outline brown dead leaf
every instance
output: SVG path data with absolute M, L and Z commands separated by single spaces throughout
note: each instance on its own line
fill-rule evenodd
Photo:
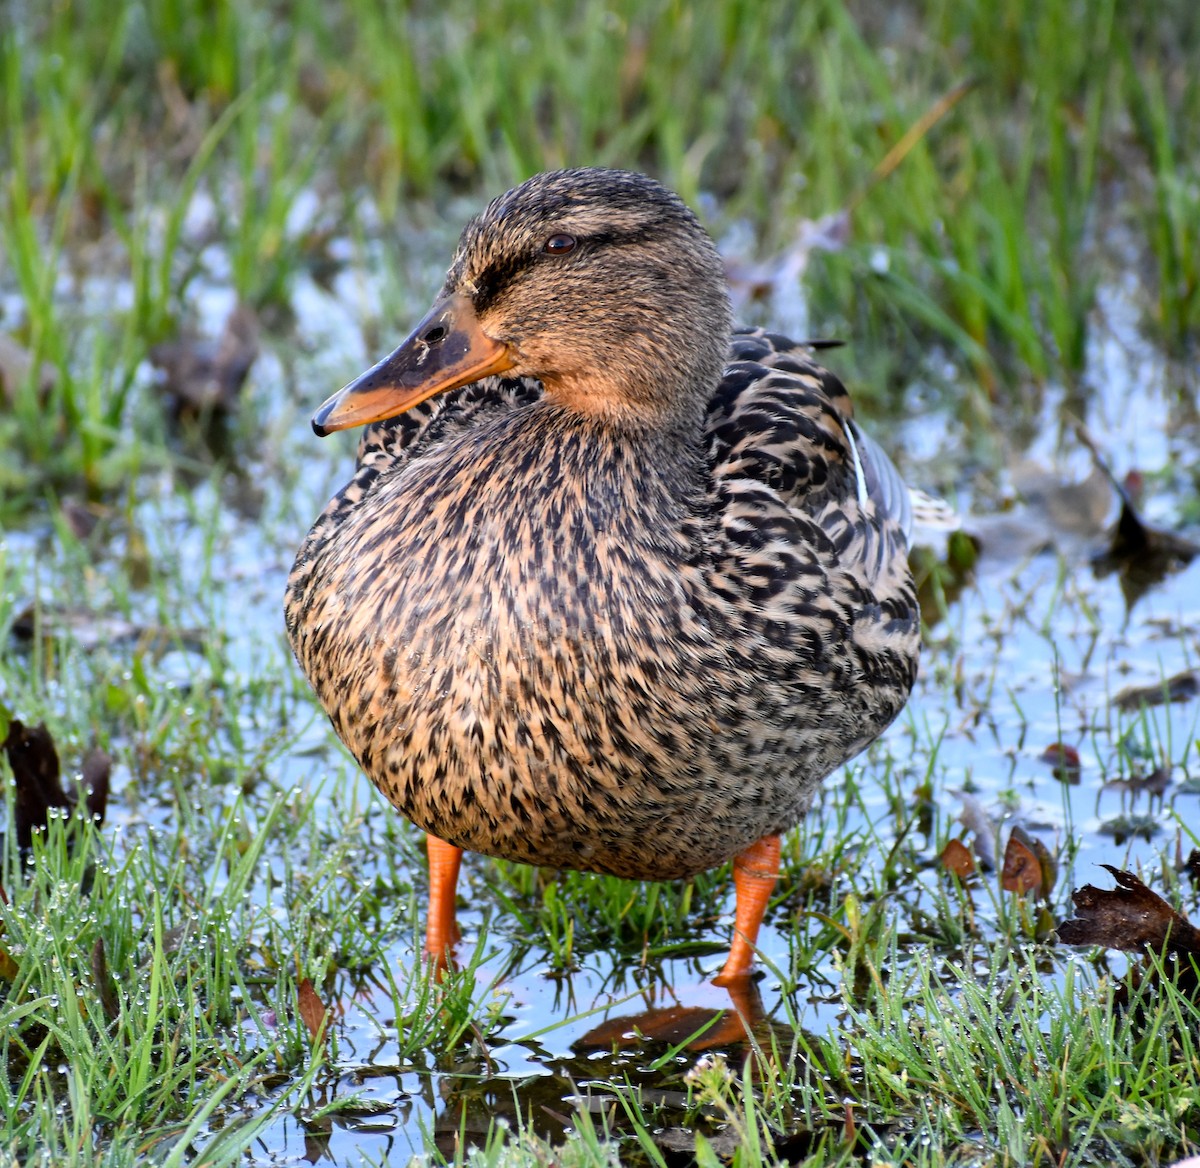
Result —
M 1173 702 L 1182 702 L 1195 698 L 1200 691 L 1200 679 L 1194 671 L 1183 671 L 1153 685 L 1127 687 L 1119 692 L 1113 700 L 1113 705 L 1123 711 L 1135 711 L 1144 706 L 1152 706 Z
M 1106 891 L 1087 884 L 1072 895 L 1077 916 L 1059 925 L 1058 933 L 1061 943 L 1072 945 L 1095 945 L 1127 951 L 1163 951 L 1200 956 L 1200 931 L 1132 873 L 1104 864 L 1120 887 Z
M 9 722 L 8 733 L 3 744 L 13 774 L 15 792 L 14 825 L 19 849 L 24 855 L 31 848 L 33 831 L 46 828 L 51 810 L 57 808 L 69 814 L 73 804 L 61 786 L 59 757 L 52 738 L 44 724 L 28 729 L 18 718 Z
M 1171 766 L 1160 766 L 1147 775 L 1135 775 L 1125 779 L 1110 780 L 1103 785 L 1104 790 L 1122 790 L 1134 795 L 1145 793 L 1152 797 L 1161 798 L 1170 784 L 1172 770 Z
M 18 845 L 23 855 L 31 849 L 33 832 L 46 829 L 52 808 L 69 814 L 76 808 L 81 792 L 62 788 L 59 756 L 51 735 L 43 723 L 30 729 L 17 719 L 11 719 L 3 746 L 14 778 L 15 800 L 13 823 Z M 93 820 L 98 824 L 103 822 L 108 795 L 111 760 L 103 750 L 92 749 L 84 761 L 82 780 L 82 797 Z
M 1135 469 L 1121 479 L 1115 474 L 1095 440 L 1080 422 L 1074 427 L 1080 440 L 1091 453 L 1095 468 L 1106 476 L 1120 501 L 1120 510 L 1117 522 L 1108 532 L 1107 547 L 1092 558 L 1093 570 L 1098 577 L 1117 572 L 1127 607 L 1131 609 L 1140 596 L 1170 573 L 1186 565 L 1200 553 L 1200 546 L 1170 532 L 1151 527 L 1140 516 L 1138 506 L 1144 479 Z
M 88 651 L 134 642 L 140 651 L 160 653 L 179 647 L 202 652 L 208 638 L 202 630 L 138 624 L 118 616 L 109 616 L 87 609 L 45 605 L 29 605 L 14 617 L 10 626 L 10 635 L 16 640 L 27 643 L 35 638 L 69 637 L 77 649 Z
M 103 824 L 105 818 L 110 787 L 112 760 L 106 751 L 98 747 L 94 747 L 85 755 L 81 768 L 81 776 L 84 795 L 85 806 L 92 819 L 98 826 Z
M 940 859 L 943 867 L 960 878 L 965 878 L 976 871 L 976 865 L 974 857 L 971 852 L 961 840 L 950 839 L 941 853 Z
M 1048 896 L 1057 880 L 1057 860 L 1044 843 L 1024 829 L 1019 823 L 1012 828 L 1006 847 L 1001 877 L 1004 890 L 1022 894 L 1030 892 L 1037 896 Z
M 1001 885 L 1004 890 L 1022 895 L 1032 893 L 1036 898 L 1042 894 L 1044 885 L 1042 865 L 1037 849 L 1045 847 L 1017 824 L 1010 834 L 1006 845 L 1001 877 Z
M 1171 532 L 1152 527 L 1141 518 L 1128 492 L 1121 483 L 1117 485 L 1122 504 L 1118 521 L 1109 534 L 1109 547 L 1093 559 L 1094 570 L 1101 576 L 1116 571 L 1142 585 L 1142 590 L 1189 563 L 1200 553 L 1200 546 Z
M 1039 755 L 1039 760 L 1051 764 L 1054 777 L 1064 784 L 1078 785 L 1081 778 L 1081 760 L 1077 749 L 1069 744 L 1054 742 Z
M 326 1027 L 331 1016 L 331 1011 L 323 1002 L 308 978 L 304 978 L 297 987 L 297 1005 L 298 1011 L 314 1043 L 319 1040 Z
M 257 315 L 249 305 L 239 304 L 231 312 L 218 339 L 187 336 L 154 346 L 150 353 L 151 362 L 163 373 L 162 387 L 173 416 L 177 419 L 227 414 L 235 411 L 244 382 L 259 352 Z

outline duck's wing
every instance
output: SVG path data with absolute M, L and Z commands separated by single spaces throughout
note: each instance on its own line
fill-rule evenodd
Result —
M 839 379 L 814 361 L 809 347 L 763 330 L 745 330 L 734 334 L 729 363 L 708 411 L 707 430 L 709 461 L 718 488 L 744 515 L 744 523 L 771 526 L 779 503 L 801 521 L 808 520 L 871 579 L 891 572 L 896 558 L 904 556 L 912 520 L 908 489 L 884 451 L 853 421 L 850 397 Z
M 845 421 L 847 433 L 853 443 L 853 452 L 856 456 L 859 481 L 866 497 L 877 500 L 877 506 L 898 523 L 907 542 L 911 540 L 913 523 L 913 493 L 885 452 L 852 418 Z
M 470 429 L 486 419 L 533 403 L 543 395 L 541 383 L 533 378 L 505 378 L 493 376 L 432 397 L 397 416 L 365 427 L 359 444 L 357 458 L 359 468 L 397 465 L 423 453 L 437 445 Z

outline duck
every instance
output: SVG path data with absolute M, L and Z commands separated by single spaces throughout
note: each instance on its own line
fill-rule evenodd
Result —
M 463 851 L 549 868 L 577 869 L 643 881 L 679 881 L 732 860 L 735 901 L 732 939 L 717 984 L 743 984 L 753 971 L 758 933 L 780 874 L 780 837 L 805 815 L 823 778 L 875 741 L 905 705 L 917 672 L 921 621 L 907 555 L 911 510 L 904 482 L 884 452 L 855 421 L 848 391 L 807 346 L 762 329 L 734 329 L 723 259 L 693 210 L 656 179 L 631 171 L 578 167 L 538 174 L 490 202 L 463 230 L 439 295 L 404 343 L 320 405 L 311 422 L 317 436 L 363 426 L 354 474 L 323 510 L 299 548 L 285 589 L 285 626 L 296 659 L 345 746 L 393 807 L 426 832 L 430 879 L 424 952 L 444 964 L 458 940 L 457 884 Z

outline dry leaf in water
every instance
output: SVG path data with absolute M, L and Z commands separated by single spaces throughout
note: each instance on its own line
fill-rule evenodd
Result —
M 1004 890 L 1022 895 L 1030 892 L 1035 898 L 1050 893 L 1056 878 L 1056 863 L 1045 845 L 1019 825 L 1014 825 L 1007 842 L 1001 876 L 1001 885 Z
M 32 845 L 33 832 L 46 829 L 52 809 L 69 815 L 78 803 L 79 791 L 64 790 L 60 778 L 61 771 L 59 756 L 51 735 L 43 723 L 30 729 L 17 719 L 12 719 L 3 745 L 14 779 L 15 797 L 14 824 L 18 845 L 23 854 L 27 854 Z M 106 808 L 112 762 L 103 750 L 93 749 L 85 759 L 83 771 L 83 796 L 86 807 L 94 821 L 102 824 Z
M 1163 951 L 1200 956 L 1200 931 L 1132 873 L 1103 864 L 1117 882 L 1117 888 L 1106 891 L 1087 884 L 1072 895 L 1076 916 L 1062 924 L 1058 930 L 1060 942 L 1072 945 L 1095 945 L 1127 951 Z
M 304 978 L 297 987 L 297 1005 L 298 1011 L 314 1042 L 318 1040 L 331 1015 L 331 1011 L 323 1002 L 308 978 Z
M 1194 671 L 1183 671 L 1156 684 L 1143 686 L 1132 686 L 1122 689 L 1113 700 L 1113 704 L 1122 711 L 1133 712 L 1144 706 L 1152 706 L 1173 702 L 1183 702 L 1195 697 L 1200 693 L 1200 679 Z
M 189 336 L 154 346 L 150 353 L 151 362 L 164 374 L 163 387 L 175 420 L 234 412 L 244 383 L 259 352 L 257 315 L 248 305 L 238 305 L 231 312 L 218 339 Z
M 61 786 L 59 758 L 52 737 L 43 723 L 30 729 L 16 718 L 9 723 L 8 733 L 3 744 L 13 775 L 15 792 L 14 825 L 19 849 L 24 855 L 31 849 L 33 831 L 46 829 L 52 808 L 69 814 L 73 804 Z
M 1146 776 L 1134 775 L 1129 778 L 1111 780 L 1105 783 L 1103 789 L 1108 790 L 1122 790 L 1134 795 L 1145 792 L 1152 797 L 1162 797 L 1171 781 L 1171 766 L 1160 766 Z
M 950 839 L 941 853 L 940 859 L 944 868 L 960 878 L 965 878 L 977 871 L 974 856 L 962 841 L 957 839 Z
M 1081 760 L 1077 749 L 1069 744 L 1054 742 L 1039 755 L 1039 760 L 1050 764 L 1055 778 L 1062 783 L 1070 785 L 1078 785 L 1081 778 Z

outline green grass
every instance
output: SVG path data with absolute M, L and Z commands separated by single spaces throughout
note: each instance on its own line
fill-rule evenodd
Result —
M 868 416 L 897 419 L 925 410 L 940 453 L 893 443 L 925 484 L 991 498 L 1006 461 L 1068 410 L 1122 434 L 1101 387 L 1099 289 L 1132 289 L 1135 334 L 1168 371 L 1174 437 L 1148 471 L 1159 513 L 1186 520 L 1198 465 L 1187 439 L 1200 327 L 1199 23 L 1186 0 L 1141 9 L 1107 0 L 924 1 L 897 10 L 835 0 L 770 9 L 746 0 L 565 5 L 367 0 L 277 6 L 172 0 L 110 8 L 68 1 L 20 7 L 0 31 L 0 331 L 27 352 L 31 371 L 0 392 L 0 708 L 53 731 L 69 772 L 94 742 L 117 758 L 109 824 L 55 823 L 23 871 L 9 831 L 2 863 L 0 1011 L 0 1163 L 235 1163 L 306 1136 L 348 1160 L 513 1164 L 705 1163 L 1165 1163 L 1200 1143 L 1196 1007 L 1165 986 L 1137 1015 L 1115 1012 L 1105 960 L 1068 957 L 1045 940 L 1046 913 L 1068 915 L 1070 884 L 1096 880 L 1096 859 L 1127 861 L 1195 915 L 1196 893 L 1172 865 L 1196 841 L 1194 797 L 1175 787 L 1162 807 L 1105 793 L 1101 784 L 1167 763 L 1194 784 L 1200 742 L 1193 707 L 1118 713 L 1109 700 L 1131 671 L 1144 683 L 1194 664 L 1194 570 L 1127 613 L 1118 590 L 1069 558 L 979 568 L 983 590 L 936 565 L 930 583 L 941 600 L 912 717 L 825 792 L 810 819 L 788 839 L 764 949 L 766 1018 L 709 1064 L 678 1037 L 585 1050 L 593 1024 L 704 994 L 728 930 L 728 873 L 663 887 L 472 860 L 463 885 L 464 969 L 436 986 L 414 956 L 425 877 L 419 837 L 370 794 L 335 747 L 283 644 L 278 600 L 291 551 L 344 469 L 350 446 L 314 443 L 302 419 L 327 392 L 396 341 L 436 286 L 460 223 L 488 197 L 539 168 L 577 164 L 636 166 L 659 175 L 699 208 L 716 235 L 766 260 L 791 248 L 800 221 L 851 207 L 849 245 L 812 256 L 802 292 L 812 332 L 853 342 L 830 358 Z M 213 335 L 235 301 L 257 313 L 265 348 L 234 416 L 211 427 L 171 424 L 147 356 L 188 329 Z M 976 789 L 993 814 L 1033 821 L 1060 849 L 1065 874 L 1042 909 L 1001 891 L 993 873 L 958 882 L 936 860 L 959 827 L 957 789 Z M 1085 795 L 1057 789 L 1036 754 L 1052 741 L 1073 741 L 1087 757 Z M 335 1010 L 327 1041 L 316 1049 L 297 1009 L 303 979 Z M 971 83 L 884 176 L 877 169 L 908 131 L 962 83 Z M 1158 832 L 1117 852 L 1098 832 L 1132 814 Z M 28 644 L 8 634 L 31 603 L 37 630 Z M 91 535 L 74 533 L 71 506 L 100 516 Z M 374 1124 L 400 1133 L 389 1150 Z

